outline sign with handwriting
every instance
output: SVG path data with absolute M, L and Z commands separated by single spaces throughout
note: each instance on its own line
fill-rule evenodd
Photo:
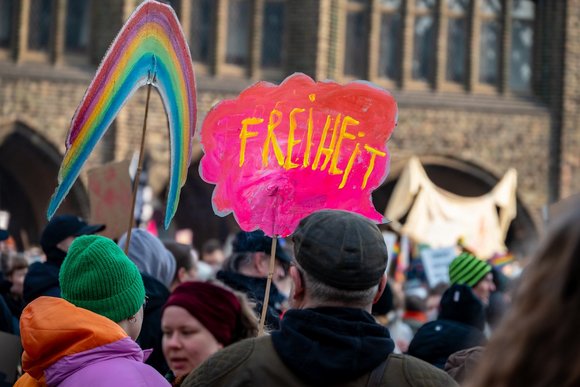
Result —
M 359 213 L 381 223 L 383 216 L 375 210 L 371 200 L 371 192 L 382 184 L 388 173 L 389 157 L 387 142 L 397 122 L 397 105 L 390 93 L 368 82 L 352 82 L 343 86 L 331 81 L 316 82 L 304 74 L 294 74 L 279 85 L 263 82 L 259 82 L 243 91 L 237 99 L 219 102 L 207 115 L 201 128 L 201 142 L 205 153 L 201 161 L 200 171 L 204 180 L 216 185 L 212 200 L 215 212 L 223 217 L 232 211 L 241 228 L 248 231 L 259 228 L 269 235 L 287 236 L 292 233 L 302 218 L 317 210 L 328 209 L 340 209 Z

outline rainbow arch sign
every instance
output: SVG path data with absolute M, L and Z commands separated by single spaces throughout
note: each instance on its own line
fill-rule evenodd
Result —
M 167 228 L 177 209 L 180 189 L 185 183 L 191 156 L 196 120 L 196 102 L 195 79 L 189 48 L 177 17 L 171 7 L 153 0 L 146 0 L 136 9 L 124 25 L 108 50 L 75 113 L 66 140 L 66 151 L 58 175 L 58 186 L 50 201 L 47 212 L 48 219 L 53 216 L 78 177 L 82 167 L 123 106 L 136 90 L 149 84 L 157 89 L 162 99 L 169 123 L 170 157 L 170 177 L 164 226 Z

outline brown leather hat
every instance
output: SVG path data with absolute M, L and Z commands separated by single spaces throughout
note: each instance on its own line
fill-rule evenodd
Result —
M 294 248 L 296 260 L 305 271 L 320 281 L 335 288 L 347 290 L 365 290 L 377 285 L 387 266 L 388 254 L 384 239 L 378 227 L 370 220 L 358 214 L 345 211 L 333 210 L 324 210 L 313 213 L 302 220 L 293 236 Z

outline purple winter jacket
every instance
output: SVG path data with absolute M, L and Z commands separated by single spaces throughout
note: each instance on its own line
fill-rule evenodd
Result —
M 144 363 L 146 359 L 144 353 L 136 342 L 128 337 L 118 341 L 83 352 L 65 357 L 46 369 L 45 374 L 47 385 L 60 387 L 117 386 L 127 387 L 132 386 L 168 386 L 169 382 L 164 378 L 152 367 Z
M 152 367 L 144 363 L 146 356 L 137 343 L 128 336 L 121 327 L 109 319 L 82 308 L 77 307 L 62 299 L 50 297 L 40 297 L 28 305 L 23 312 L 20 323 L 21 327 L 21 335 L 24 351 L 22 358 L 25 374 L 16 382 L 15 387 L 42 386 L 76 387 L 109 386 L 131 387 L 136 386 L 170 386 L 169 382 Z

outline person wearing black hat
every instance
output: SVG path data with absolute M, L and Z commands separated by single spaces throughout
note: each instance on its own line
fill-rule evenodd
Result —
M 446 373 L 418 359 L 393 353 L 394 345 L 387 328 L 377 323 L 370 313 L 373 302 L 379 299 L 386 285 L 387 248 L 379 228 L 370 220 L 360 215 L 344 211 L 324 210 L 312 214 L 302 220 L 293 236 L 295 261 L 289 270 L 293 283 L 293 291 L 291 297 L 292 308 L 285 313 L 279 330 L 270 335 L 242 341 L 217 352 L 185 379 L 181 386 L 215 386 L 238 385 L 293 386 L 396 386 L 401 387 L 458 386 Z
M 79 236 L 95 234 L 104 230 L 106 226 L 102 224 L 90 225 L 81 218 L 73 215 L 61 215 L 53 217 L 45 227 L 41 235 L 40 244 L 46 256 L 46 262 L 38 262 L 34 263 L 30 266 L 24 281 L 23 296 L 24 300 L 27 304 L 41 296 L 47 296 L 60 297 L 59 270 L 66 256 L 68 250 L 74 239 Z
M 263 231 L 258 230 L 251 232 L 239 232 L 233 243 L 233 253 L 225 263 L 222 270 L 216 274 L 216 278 L 235 290 L 245 293 L 249 299 L 255 303 L 255 309 L 257 313 L 261 313 L 269 270 L 269 262 L 273 239 L 265 235 Z M 276 261 L 273 279 L 270 289 L 270 293 L 266 317 L 266 327 L 271 330 L 278 329 L 280 317 L 286 298 L 276 286 L 276 282 L 286 277 L 291 259 L 284 249 L 281 243 L 279 243 L 275 255 Z
M 450 355 L 461 350 L 485 345 L 487 340 L 484 334 L 485 318 L 484 306 L 468 284 L 455 284 L 446 290 L 441 298 L 439 313 L 437 320 L 426 323 L 416 333 L 409 346 L 408 354 L 423 360 L 443 370 Z

